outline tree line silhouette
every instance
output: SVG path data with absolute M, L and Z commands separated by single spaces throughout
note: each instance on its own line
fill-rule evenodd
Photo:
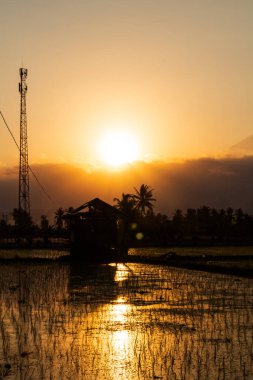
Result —
M 154 212 L 154 205 L 156 201 L 153 195 L 154 190 L 146 184 L 142 184 L 139 189 L 134 187 L 134 194 L 122 193 L 121 198 L 113 198 L 114 206 L 121 211 L 126 227 L 127 238 L 130 246 L 163 246 L 182 245 L 249 244 L 253 244 L 253 217 L 246 213 L 241 209 L 232 209 L 234 208 L 221 209 L 211 208 L 207 206 L 203 206 L 198 208 L 189 208 L 184 212 L 177 208 L 171 218 L 164 214 Z M 2 215 L 0 219 L 0 238 L 19 238 L 23 237 L 32 238 L 39 236 L 47 243 L 51 237 L 68 238 L 69 228 L 67 219 L 64 219 L 64 214 L 73 210 L 72 206 L 67 209 L 60 207 L 55 211 L 54 218 L 54 223 L 50 224 L 49 220 L 46 215 L 41 215 L 40 224 L 35 224 L 30 216 L 21 210 L 14 209 L 12 215 L 14 223 L 9 223 L 6 216 Z

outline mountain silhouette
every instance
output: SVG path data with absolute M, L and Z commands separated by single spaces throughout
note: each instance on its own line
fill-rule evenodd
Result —
M 252 155 L 253 153 L 253 135 L 250 136 L 244 139 L 238 143 L 230 147 L 230 152 L 241 155 Z

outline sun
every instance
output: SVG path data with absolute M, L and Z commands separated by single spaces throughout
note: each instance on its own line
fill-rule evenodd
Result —
M 139 146 L 137 137 L 132 133 L 128 131 L 109 131 L 101 138 L 99 146 L 99 154 L 103 162 L 107 165 L 114 167 L 119 167 L 125 164 L 131 163 L 137 160 L 139 155 Z

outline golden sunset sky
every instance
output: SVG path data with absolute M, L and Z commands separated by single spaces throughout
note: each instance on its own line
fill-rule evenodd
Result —
M 66 162 L 83 166 L 104 164 L 100 151 L 109 134 L 117 131 L 130 133 L 138 147 L 136 155 L 137 160 L 169 160 L 195 157 L 216 156 L 227 154 L 228 147 L 253 134 L 253 0 L 247 0 L 45 0 L 1 0 L 0 5 L 0 60 L 1 64 L 0 81 L 0 108 L 15 136 L 19 139 L 19 67 L 28 68 L 28 83 L 27 104 L 29 156 L 30 163 Z M 4 125 L 0 120 L 0 166 L 18 165 L 17 151 Z

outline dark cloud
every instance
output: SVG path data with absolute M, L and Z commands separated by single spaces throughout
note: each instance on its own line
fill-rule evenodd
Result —
M 211 158 L 184 161 L 180 163 L 170 163 L 158 162 L 146 163 L 140 162 L 130 166 L 123 171 L 113 172 L 96 170 L 92 172 L 71 165 L 61 164 L 36 165 L 32 167 L 52 200 L 48 199 L 33 178 L 31 176 L 31 201 L 32 213 L 36 219 L 42 214 L 53 215 L 54 211 L 59 207 L 77 206 L 95 197 L 99 197 L 111 203 L 114 197 L 120 197 L 122 192 L 133 192 L 133 186 L 138 187 L 143 183 L 150 185 L 154 190 L 154 194 L 157 199 L 156 211 L 170 215 L 175 209 L 180 208 L 184 210 L 189 207 L 199 207 L 203 205 L 218 208 L 224 208 L 228 207 L 241 208 L 253 215 L 253 204 L 252 200 L 253 188 L 253 155 L 252 157 L 215 159 Z M 18 191 L 17 168 L 0 170 L 0 212 L 11 212 L 18 202 Z

